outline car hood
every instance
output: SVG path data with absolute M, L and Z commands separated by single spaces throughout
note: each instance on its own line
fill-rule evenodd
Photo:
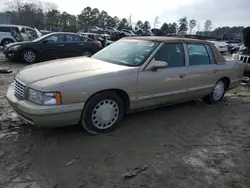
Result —
M 11 43 L 5 46 L 7 47 L 4 48 L 8 49 L 7 48 L 17 45 L 23 45 L 28 44 L 33 42 L 31 41 L 23 41 L 21 42 L 17 42 Z
M 118 65 L 91 58 L 85 57 L 76 57 L 72 58 L 61 59 L 45 62 L 34 65 L 29 66 L 20 70 L 15 77 L 26 85 L 31 87 L 31 85 L 35 86 L 34 89 L 37 88 L 41 89 L 42 88 L 46 88 L 67 82 L 68 82 L 83 78 L 90 77 L 97 75 L 112 73 L 117 73 L 118 71 L 122 71 L 132 69 L 136 67 L 131 67 L 120 65 Z

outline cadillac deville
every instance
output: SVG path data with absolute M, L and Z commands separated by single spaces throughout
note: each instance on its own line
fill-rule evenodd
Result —
M 138 110 L 172 104 L 192 100 L 196 98 L 203 98 L 209 103 L 213 104 L 222 100 L 226 91 L 238 86 L 243 76 L 244 66 L 239 60 L 226 60 L 220 53 L 211 43 L 199 40 L 168 37 L 128 37 L 120 40 L 103 49 L 91 57 L 80 57 L 56 60 L 29 66 L 19 71 L 16 75 L 13 83 L 9 88 L 7 94 L 8 101 L 15 111 L 25 120 L 34 125 L 46 127 L 54 127 L 79 124 L 89 132 L 93 134 L 99 134 L 108 132 L 116 128 L 124 114 Z

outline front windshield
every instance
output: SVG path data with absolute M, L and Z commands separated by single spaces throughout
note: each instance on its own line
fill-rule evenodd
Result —
M 127 66 L 139 66 L 145 61 L 158 45 L 160 43 L 158 42 L 151 41 L 137 40 L 133 40 L 129 39 L 127 40 L 120 40 L 108 46 L 94 55 L 93 54 L 92 58 L 116 64 L 119 64 Z

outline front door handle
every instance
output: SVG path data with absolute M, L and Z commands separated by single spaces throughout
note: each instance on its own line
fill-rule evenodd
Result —
M 180 76 L 180 78 L 182 78 L 186 77 L 186 74 L 185 73 L 181 73 Z
M 59 44 L 58 47 L 64 47 L 64 44 Z
M 214 73 L 217 73 L 217 69 L 214 69 Z
M 77 45 L 82 46 L 85 44 L 81 43 Z

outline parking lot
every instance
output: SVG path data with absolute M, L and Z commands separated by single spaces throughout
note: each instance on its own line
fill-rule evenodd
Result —
M 199 100 L 190 102 L 132 114 L 125 117 L 120 128 L 113 132 L 99 136 L 92 136 L 85 132 L 81 127 L 77 126 L 53 129 L 41 129 L 26 124 L 19 119 L 7 103 L 5 96 L 8 85 L 12 83 L 16 71 L 25 65 L 6 61 L 1 52 L 0 59 L 0 67 L 9 67 L 13 72 L 9 74 L 0 74 L 0 187 L 7 188 L 98 188 L 102 187 L 109 188 L 172 188 L 179 187 L 208 188 L 212 187 L 227 188 L 250 188 L 250 90 L 248 85 L 241 86 L 229 92 L 221 103 L 214 105 L 208 105 Z M 132 171 L 139 165 L 146 165 L 144 170 L 133 177 L 129 178 L 124 177 L 125 172 Z

